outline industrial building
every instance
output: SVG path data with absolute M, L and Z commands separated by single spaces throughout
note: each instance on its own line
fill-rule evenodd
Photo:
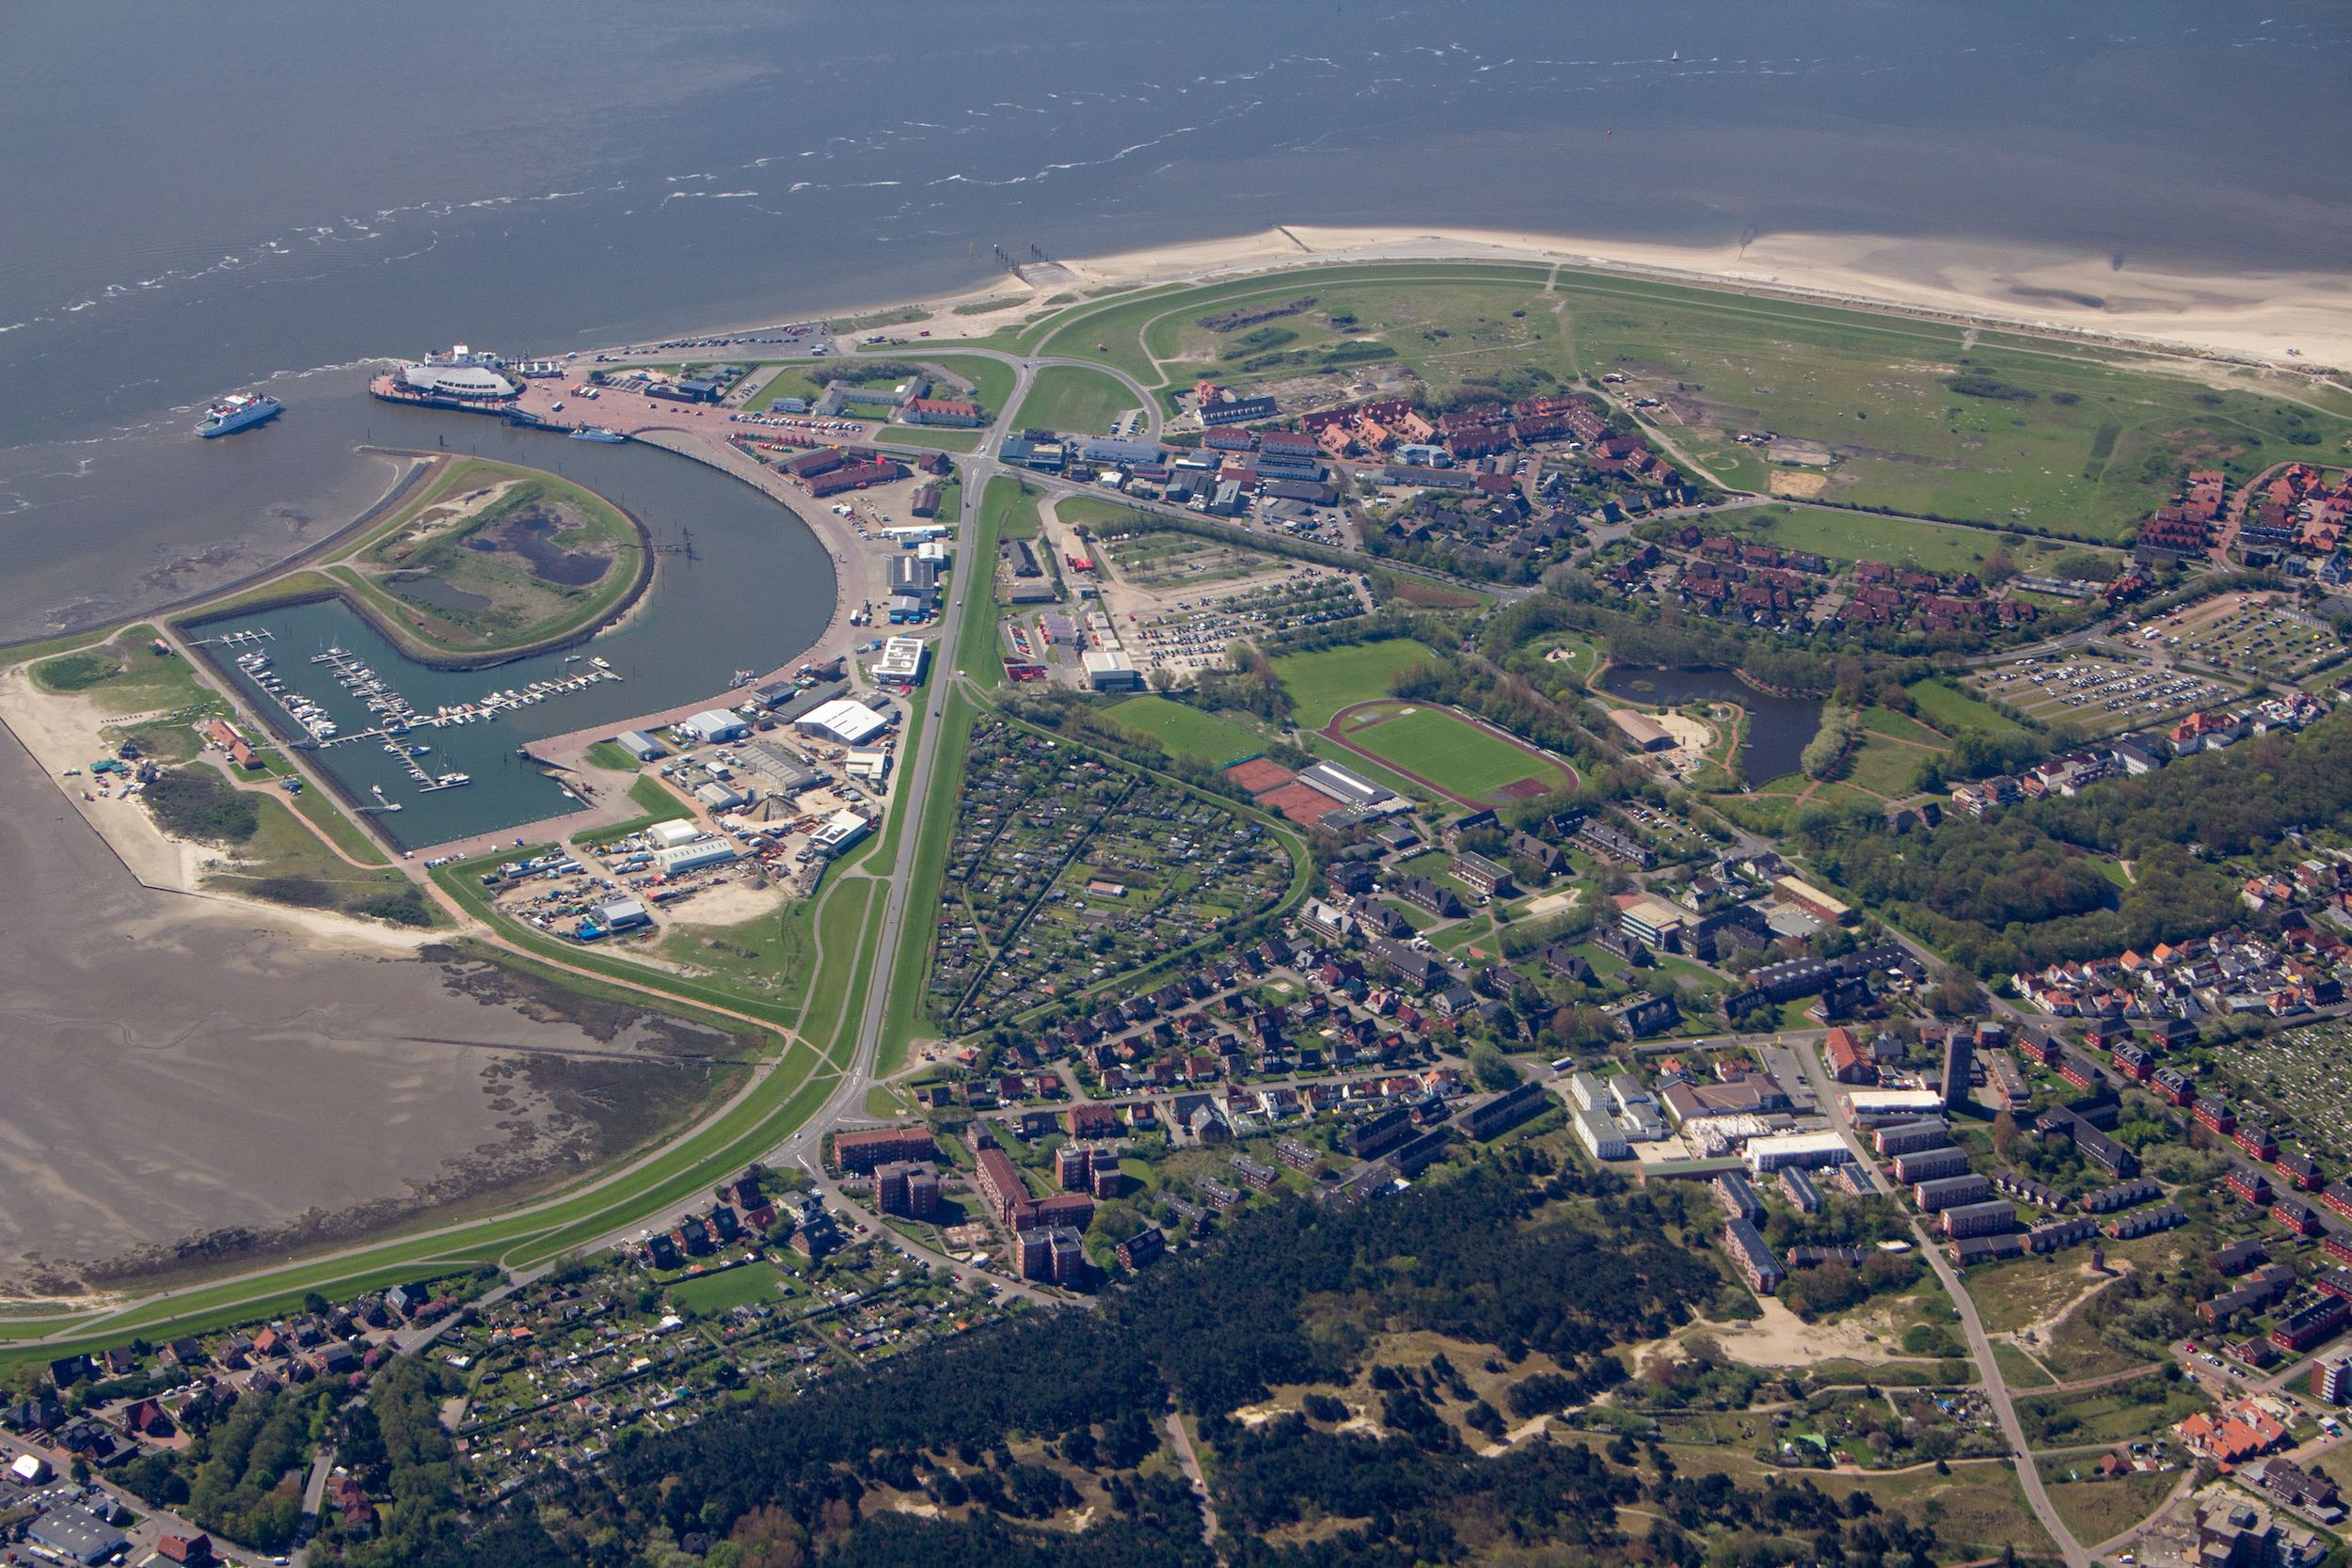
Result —
M 795 727 L 802 735 L 848 746 L 861 746 L 888 729 L 888 721 L 882 715 L 850 698 L 837 698 L 811 710 L 795 721 Z
M 614 743 L 640 763 L 650 763 L 667 754 L 667 748 L 647 735 L 636 730 L 627 730 L 614 736 Z
M 691 843 L 655 850 L 653 860 L 665 879 L 713 865 L 727 863 L 739 858 L 739 849 L 724 839 L 710 837 Z
M 45 1511 L 25 1528 L 26 1540 L 69 1560 L 95 1565 L 125 1548 L 128 1543 L 124 1534 L 81 1507 L 61 1505 Z
M 1143 674 L 1124 653 L 1115 649 L 1089 649 L 1081 656 L 1089 686 L 1096 691 L 1141 691 L 1145 685 Z
M 811 834 L 810 847 L 827 859 L 835 858 L 863 840 L 871 830 L 871 823 L 859 814 L 845 809 L 832 816 Z
M 718 743 L 739 738 L 750 733 L 750 725 L 742 716 L 727 708 L 712 708 L 696 714 L 671 726 L 675 733 L 691 738 L 697 744 Z
M 927 645 L 914 638 L 899 636 L 885 639 L 881 656 L 872 668 L 872 675 L 877 683 L 911 687 L 921 681 L 928 652 Z
M 618 897 L 592 906 L 590 912 L 592 920 L 605 930 L 615 933 L 645 927 L 651 925 L 651 916 L 645 905 L 636 897 Z

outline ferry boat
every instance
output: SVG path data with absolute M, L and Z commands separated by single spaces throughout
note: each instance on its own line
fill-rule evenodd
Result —
M 608 444 L 617 444 L 627 441 L 627 436 L 607 427 L 583 427 L 573 430 L 570 434 L 571 439 Z
M 194 430 L 202 438 L 215 438 L 265 422 L 282 412 L 284 404 L 268 395 L 236 393 L 208 407 L 205 417 Z

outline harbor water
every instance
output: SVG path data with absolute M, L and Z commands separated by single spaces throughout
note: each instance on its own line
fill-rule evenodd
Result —
M 414 847 L 497 831 L 579 809 L 544 769 L 516 753 L 532 741 L 690 703 L 724 690 L 737 669 L 770 670 L 809 649 L 833 615 L 834 576 L 825 546 L 789 511 L 730 476 L 652 447 L 587 444 L 468 416 L 380 405 L 379 420 L 405 431 L 405 444 L 501 459 L 553 470 L 622 504 L 644 524 L 657 550 L 655 579 L 636 609 L 618 625 L 577 647 L 470 672 L 437 669 L 413 662 L 342 601 L 326 601 L 221 617 L 195 629 L 199 638 L 235 639 L 202 651 L 239 685 L 245 704 L 286 737 L 313 739 L 287 707 L 296 698 L 317 705 L 337 732 L 310 755 L 395 844 Z M 404 735 L 374 736 L 388 715 L 366 701 L 372 694 L 424 716 L 469 706 L 485 715 L 463 722 L 411 723 Z M 338 673 L 363 666 L 380 689 L 356 690 Z M 464 773 L 465 784 L 431 788 L 434 780 Z

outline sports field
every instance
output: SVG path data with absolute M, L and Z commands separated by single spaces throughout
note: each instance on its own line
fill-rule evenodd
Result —
M 1038 428 L 1089 435 L 1104 435 L 1118 416 L 1137 405 L 1137 399 L 1120 383 L 1103 372 L 1071 366 L 1051 366 L 1041 371 L 1020 405 L 1014 422 L 1020 429 Z
M 1456 796 L 1470 800 L 1499 802 L 1567 786 L 1573 780 L 1560 765 L 1481 728 L 1440 707 L 1399 703 L 1375 705 L 1343 715 L 1337 722 L 1336 736 Z
M 1280 657 L 1272 661 L 1276 674 L 1293 700 L 1295 720 L 1302 729 L 1322 729 L 1341 708 L 1356 703 L 1391 695 L 1391 681 L 1399 673 L 1422 664 L 1437 662 L 1438 655 L 1409 638 L 1386 641 Z
M 1119 703 L 1108 709 L 1108 715 L 1121 729 L 1158 739 L 1170 753 L 1191 757 L 1218 768 L 1262 752 L 1265 744 L 1263 738 L 1222 718 L 1156 695 L 1141 695 Z

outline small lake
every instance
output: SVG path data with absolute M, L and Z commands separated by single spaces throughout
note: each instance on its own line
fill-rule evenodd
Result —
M 1674 706 L 1699 701 L 1731 702 L 1743 705 L 1749 716 L 1748 735 L 1739 756 L 1743 776 L 1754 785 L 1798 771 L 1802 751 L 1820 730 L 1821 705 L 1818 701 L 1772 695 L 1725 669 L 1666 670 L 1614 666 L 1606 671 L 1597 683 L 1600 689 L 1617 697 L 1648 704 Z
M 587 673 L 601 657 L 622 679 L 588 684 L 483 722 L 412 729 L 402 744 L 430 749 L 398 757 L 373 738 L 313 749 L 308 755 L 355 803 L 397 802 L 402 810 L 371 815 L 400 847 L 418 847 L 516 826 L 578 809 L 518 749 L 534 740 L 708 698 L 723 702 L 734 670 L 769 671 L 810 647 L 834 612 L 834 567 L 823 544 L 792 512 L 721 471 L 652 447 L 584 444 L 461 415 L 424 414 L 403 444 L 480 455 L 556 472 L 624 506 L 644 524 L 660 553 L 647 594 L 621 624 L 574 648 L 472 672 L 442 671 L 412 662 L 340 600 L 216 618 L 197 635 L 266 629 L 273 671 L 288 690 L 320 705 L 346 736 L 373 728 L 379 718 L 312 657 L 334 646 L 356 657 L 421 713 Z M 234 681 L 246 707 L 287 737 L 300 734 L 276 699 L 217 648 L 215 666 Z M 408 763 L 429 774 L 468 773 L 465 786 L 425 790 Z

